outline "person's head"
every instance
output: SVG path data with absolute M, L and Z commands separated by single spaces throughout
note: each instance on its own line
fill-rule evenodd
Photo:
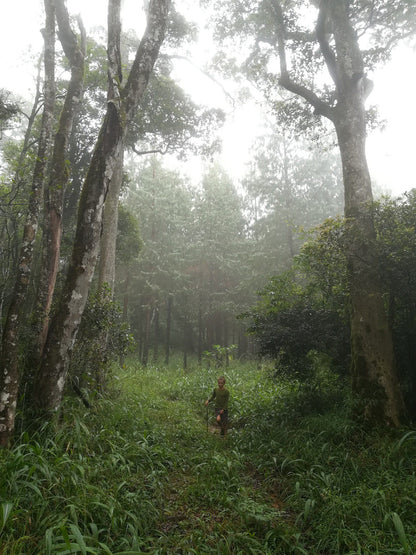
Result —
M 220 376 L 217 381 L 218 385 L 219 388 L 221 389 L 225 387 L 226 380 L 224 376 Z

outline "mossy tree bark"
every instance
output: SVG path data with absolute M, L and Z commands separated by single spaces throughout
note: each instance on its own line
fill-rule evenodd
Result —
M 120 0 L 109 0 L 108 25 L 109 88 L 107 110 L 85 180 L 78 210 L 77 228 L 70 266 L 57 312 L 51 323 L 36 383 L 36 396 L 39 412 L 45 412 L 57 410 L 61 404 L 71 353 L 87 298 L 98 255 L 104 203 L 113 174 L 120 161 L 126 130 L 136 111 L 145 91 L 165 34 L 170 0 L 150 0 L 147 13 L 147 25 L 139 46 L 125 88 L 121 87 L 120 41 Z
M 365 153 L 366 125 L 365 101 L 371 89 L 369 80 L 365 77 L 363 60 L 356 33 L 349 18 L 348 2 L 341 1 L 321 0 L 316 30 L 320 50 L 334 84 L 335 104 L 325 101 L 310 89 L 292 79 L 287 65 L 285 43 L 286 39 L 285 22 L 281 3 L 277 0 L 269 0 L 275 15 L 281 73 L 280 84 L 288 90 L 302 97 L 314 107 L 315 113 L 324 116 L 333 122 L 337 135 L 342 161 L 348 234 L 348 258 L 350 285 L 351 313 L 352 381 L 353 389 L 362 399 L 360 415 L 372 423 L 386 423 L 397 426 L 403 411 L 403 402 L 397 378 L 391 331 L 389 327 L 378 269 L 378 262 L 374 246 L 375 232 L 371 211 L 372 194 L 370 177 Z
M 105 203 L 103 218 L 103 227 L 100 245 L 100 252 L 98 278 L 98 289 L 102 291 L 105 285 L 108 287 L 109 300 L 112 299 L 114 290 L 116 255 L 117 230 L 118 224 L 118 205 L 123 173 L 123 152 L 122 150 L 119 162 L 114 172 L 109 188 Z
M 98 271 L 98 289 L 102 303 L 113 301 L 115 280 L 116 250 L 118 222 L 118 205 L 123 173 L 123 149 L 121 148 L 118 162 L 114 170 L 109 186 L 104 206 L 103 217 L 102 232 L 100 241 Z M 95 381 L 100 391 L 103 392 L 105 388 L 106 378 L 105 373 L 108 339 L 109 335 L 107 329 L 100 332 L 99 341 L 101 345 L 101 349 L 102 359 L 95 369 Z
M 37 157 L 33 174 L 31 191 L 19 260 L 15 285 L 9 306 L 2 338 L 0 366 L 0 446 L 7 446 L 13 434 L 20 378 L 19 363 L 19 334 L 22 323 L 21 316 L 21 310 L 28 290 L 33 259 L 33 254 L 37 231 L 44 182 L 48 157 L 50 153 L 53 131 L 55 96 L 54 73 L 55 61 L 54 63 L 55 18 L 54 0 L 45 0 L 44 54 L 44 70 L 45 74 L 44 91 L 44 104 Z

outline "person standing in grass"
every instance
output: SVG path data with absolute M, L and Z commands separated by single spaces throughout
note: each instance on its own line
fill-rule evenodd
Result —
M 228 414 L 229 390 L 225 386 L 226 380 L 224 376 L 220 376 L 217 381 L 218 387 L 214 388 L 211 396 L 205 403 L 206 407 L 210 402 L 215 401 L 216 420 L 221 429 L 221 435 L 225 438 L 227 433 L 228 419 Z

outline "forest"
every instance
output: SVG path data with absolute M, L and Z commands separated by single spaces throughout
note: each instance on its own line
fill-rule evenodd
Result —
M 368 134 L 384 125 L 377 106 L 371 104 L 372 72 L 386 65 L 398 47 L 416 48 L 416 4 L 411 0 L 200 0 L 196 22 L 194 7 L 185 0 L 144 0 L 139 21 L 124 22 L 128 2 L 107 0 L 107 25 L 87 29 L 70 0 L 34 0 L 42 14 L 42 51 L 30 60 L 36 77 L 32 98 L 13 91 L 4 74 L 0 95 L 0 537 L 0 555 L 81 554 L 378 554 L 416 552 L 416 402 L 416 188 L 396 196 L 386 191 L 371 177 L 366 150 Z M 200 38 L 210 36 L 209 60 L 195 71 L 225 93 L 229 105 L 201 104 L 185 86 L 180 74 Z M 221 162 L 222 140 L 227 121 L 246 106 L 250 150 L 234 157 L 241 168 L 239 179 Z M 251 131 L 247 110 L 255 103 L 267 123 Z M 221 406 L 217 379 L 222 376 L 230 398 Z

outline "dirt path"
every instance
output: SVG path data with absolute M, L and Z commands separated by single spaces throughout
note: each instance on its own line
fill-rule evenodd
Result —
M 225 440 L 220 436 L 220 429 L 214 422 L 202 420 L 201 415 L 188 413 L 179 421 L 169 429 L 168 441 L 174 441 L 177 454 L 177 458 L 163 493 L 163 505 L 158 526 L 160 541 L 167 553 L 194 553 L 195 546 L 199 545 L 197 553 L 242 553 L 246 552 L 264 554 L 275 552 L 265 547 L 265 537 L 272 538 L 281 519 L 283 507 L 276 493 L 270 490 L 270 486 L 249 460 L 248 456 L 243 452 L 232 430 Z M 201 541 L 205 547 L 201 551 Z M 247 541 L 252 546 L 248 550 Z

